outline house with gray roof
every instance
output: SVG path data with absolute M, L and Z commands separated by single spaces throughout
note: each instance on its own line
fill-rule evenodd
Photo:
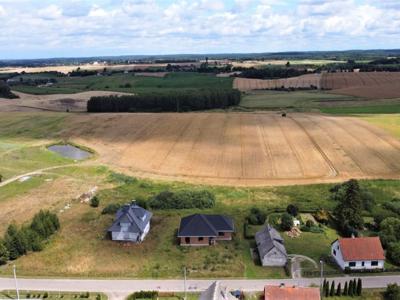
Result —
M 280 235 L 277 230 L 272 227 L 268 224 L 263 229 L 256 233 L 255 238 L 259 254 L 260 260 L 263 266 L 284 266 L 287 262 L 287 254 L 282 237 Z
M 237 300 L 237 298 L 232 295 L 227 289 L 226 287 L 221 286 L 221 285 L 219 281 L 215 281 L 207 290 L 201 293 L 199 300 Z
M 226 216 L 220 215 L 193 214 L 189 216 L 182 218 L 178 232 L 178 237 L 182 246 L 206 246 L 215 244 L 216 241 L 227 240 L 231 240 L 234 232 L 234 224 L 232 219 Z
M 118 210 L 116 214 L 115 220 L 111 227 L 107 230 L 110 234 L 113 241 L 117 241 L 139 243 L 143 241 L 145 237 L 148 233 L 150 229 L 150 222 L 152 215 L 152 213 L 139 206 L 134 203 L 129 205 L 125 205 Z

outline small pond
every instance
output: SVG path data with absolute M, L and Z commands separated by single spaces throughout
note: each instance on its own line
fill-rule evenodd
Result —
M 81 149 L 75 146 L 68 144 L 64 144 L 66 145 L 53 145 L 48 147 L 49 150 L 58 154 L 66 158 L 72 159 L 75 160 L 82 160 L 86 159 L 91 156 L 91 153 L 87 151 Z

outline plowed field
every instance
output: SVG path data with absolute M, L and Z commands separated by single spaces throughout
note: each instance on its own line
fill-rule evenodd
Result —
M 242 91 L 262 89 L 272 89 L 284 87 L 287 88 L 305 88 L 313 86 L 319 89 L 332 90 L 333 93 L 359 97 L 380 99 L 385 98 L 396 98 L 400 97 L 400 72 L 339 72 L 335 73 L 309 74 L 285 79 L 263 80 L 257 79 L 235 78 L 233 87 Z
M 112 114 L 80 115 L 71 116 L 68 120 L 68 128 L 63 131 L 64 136 L 98 151 L 100 161 L 122 171 L 142 176 L 226 185 L 276 185 L 336 181 L 351 178 L 400 178 L 400 141 L 381 130 L 355 118 L 333 117 L 309 114 L 292 114 L 287 119 L 271 113 L 189 113 L 185 114 Z

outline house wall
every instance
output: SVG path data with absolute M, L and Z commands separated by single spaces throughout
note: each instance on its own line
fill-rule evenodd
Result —
M 143 241 L 146 236 L 150 230 L 150 221 L 146 226 L 141 236 L 140 237 L 140 241 Z
M 279 251 L 275 249 L 272 249 L 272 250 L 265 255 L 265 256 L 260 258 L 263 266 L 282 266 L 286 265 L 287 261 L 287 257 L 284 255 Z
M 358 261 L 351 261 L 356 263 L 357 264 L 353 267 L 349 267 L 350 261 L 345 261 L 342 254 L 338 241 L 336 241 L 332 244 L 331 249 L 331 254 L 334 258 L 339 267 L 343 270 L 347 268 L 349 268 L 353 270 L 374 269 L 383 269 L 384 267 L 384 260 L 375 260 L 379 262 L 377 266 L 372 266 L 372 261 L 370 260 Z M 363 265 L 364 262 L 364 267 Z
M 138 234 L 134 233 L 120 232 L 113 232 L 111 233 L 112 237 L 112 240 L 117 241 L 125 241 L 134 242 L 138 242 Z
M 209 239 L 208 237 L 204 237 L 202 241 L 201 240 L 200 242 L 198 237 L 192 237 L 188 238 L 190 239 L 189 243 L 186 243 L 186 238 L 184 237 L 180 237 L 180 245 L 183 246 L 208 246 L 209 244 Z
M 215 239 L 218 240 L 232 240 L 232 233 L 230 232 L 223 232 L 223 234 L 221 237 L 220 235 Z

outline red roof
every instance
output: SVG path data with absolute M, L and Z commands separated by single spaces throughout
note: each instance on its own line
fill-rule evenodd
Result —
M 320 300 L 320 292 L 319 288 L 312 288 L 296 287 L 274 286 L 265 286 L 264 292 L 265 294 L 265 300 Z
M 357 238 L 340 238 L 339 243 L 342 255 L 344 260 L 347 261 L 376 260 L 384 260 L 385 258 L 384 251 L 381 244 L 379 237 L 361 237 Z

